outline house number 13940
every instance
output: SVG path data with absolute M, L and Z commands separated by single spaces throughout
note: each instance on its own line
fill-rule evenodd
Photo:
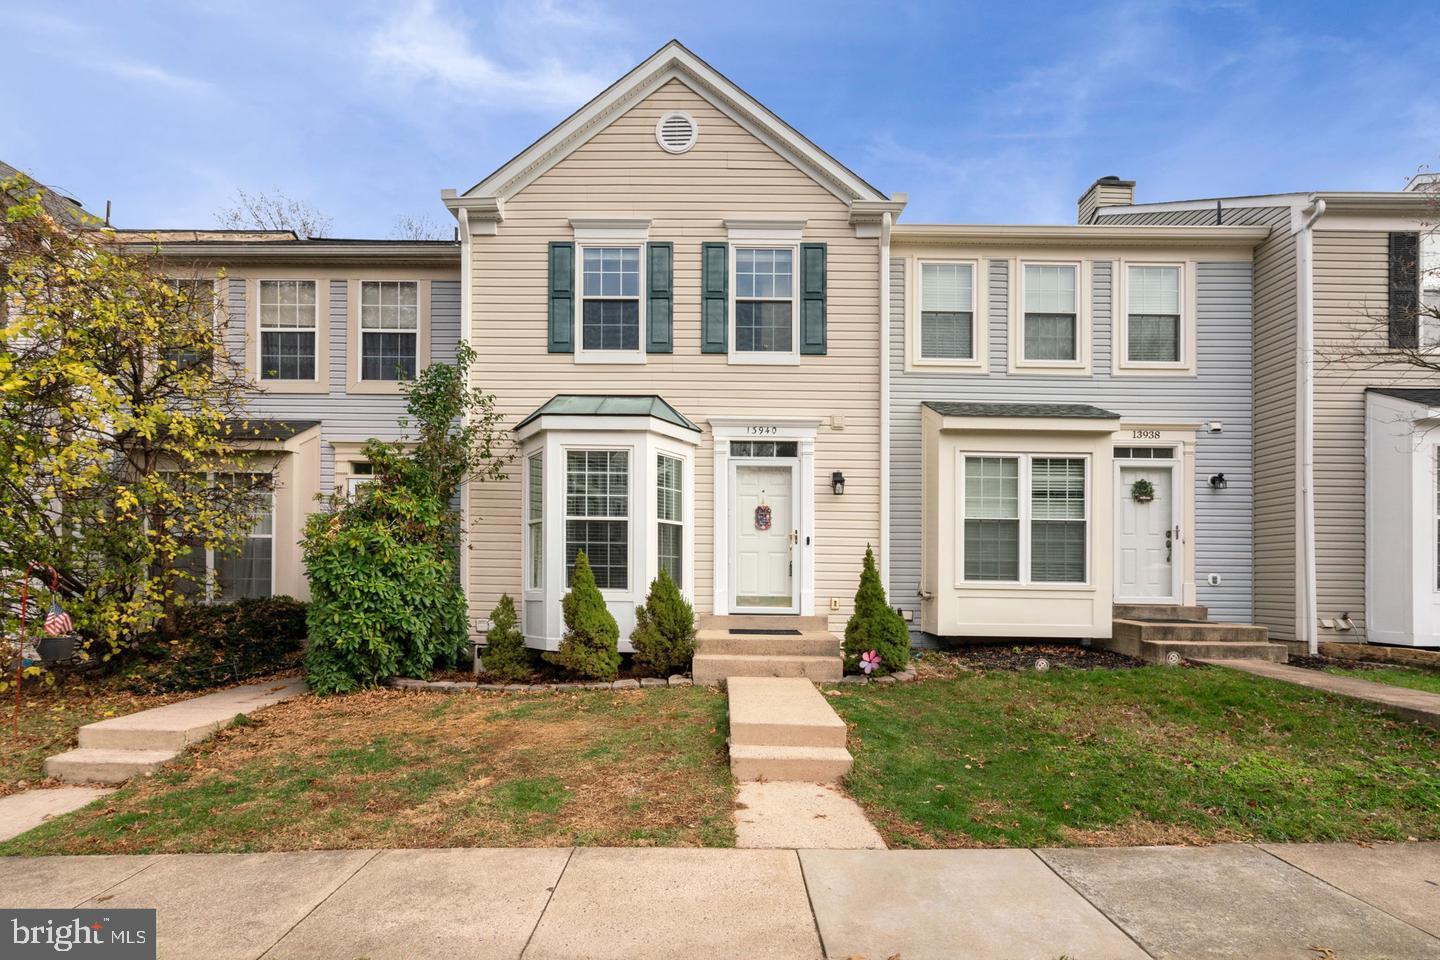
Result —
M 748 435 L 756 436 L 763 435 L 775 435 L 778 431 L 778 427 L 774 426 L 764 426 L 752 425 L 747 427 L 747 431 Z

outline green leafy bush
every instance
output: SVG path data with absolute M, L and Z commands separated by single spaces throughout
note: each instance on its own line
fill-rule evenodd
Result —
M 861 576 L 854 603 L 855 609 L 845 628 L 844 644 L 845 666 L 848 671 L 858 671 L 861 654 L 873 650 L 877 652 L 884 667 L 890 671 L 902 670 L 909 661 L 910 650 L 908 629 L 901 615 L 889 606 L 879 575 L 872 549 L 867 545 Z
M 482 653 L 482 661 L 485 672 L 497 678 L 515 681 L 528 676 L 531 671 L 531 653 L 526 646 L 513 600 L 508 594 L 503 594 L 490 615 L 491 626 L 486 635 L 486 644 Z
M 612 681 L 617 677 L 620 660 L 618 649 L 618 625 L 606 606 L 585 553 L 580 550 L 575 563 L 572 588 L 562 600 L 565 631 L 558 651 L 545 654 L 545 659 L 575 675 L 596 680 Z
M 450 507 L 462 482 L 502 478 L 509 455 L 498 454 L 500 430 L 493 397 L 468 386 L 468 369 L 476 355 L 462 341 L 455 365 L 431 364 L 406 386 L 407 410 L 416 423 L 418 439 L 411 445 L 370 440 L 364 452 L 372 467 L 372 480 L 351 497 L 333 496 L 328 510 L 308 517 L 302 544 L 313 595 L 308 616 L 310 639 L 305 658 L 311 689 L 322 694 L 347 692 L 375 685 L 391 676 L 426 678 L 437 664 L 453 665 L 465 652 L 469 637 L 467 604 L 458 575 L 459 515 Z
M 130 688 L 143 691 L 178 691 L 195 690 L 243 680 L 295 666 L 307 635 L 306 604 L 286 596 L 245 599 L 230 603 L 196 604 L 178 609 L 176 639 L 168 639 L 158 631 L 144 637 L 138 645 L 139 659 L 122 674 Z
M 678 671 L 689 671 L 694 654 L 695 622 L 693 609 L 667 571 L 663 570 L 651 584 L 645 603 L 636 609 L 636 624 L 630 638 L 635 654 L 635 664 L 648 672 L 662 676 Z

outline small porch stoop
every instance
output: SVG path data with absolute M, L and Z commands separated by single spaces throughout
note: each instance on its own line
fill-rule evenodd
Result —
M 729 704 L 729 747 L 732 772 L 738 781 L 797 781 L 815 783 L 837 781 L 849 771 L 853 759 L 846 748 L 847 727 L 810 680 L 802 678 L 752 677 L 734 676 L 726 681 Z
M 843 673 L 840 640 L 828 627 L 826 618 L 821 616 L 762 615 L 712 615 L 699 618 L 692 672 L 695 683 L 716 684 L 732 677 L 802 678 L 809 681 L 838 681 Z
M 1284 664 L 1288 658 L 1287 646 L 1269 641 L 1267 628 L 1259 625 L 1209 621 L 1207 607 L 1191 605 L 1147 605 L 1115 604 L 1111 638 L 1097 641 L 1103 648 L 1158 664 L 1178 665 L 1182 660 L 1260 660 Z

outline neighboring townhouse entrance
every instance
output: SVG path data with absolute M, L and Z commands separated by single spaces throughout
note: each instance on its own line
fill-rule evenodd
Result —
M 1179 603 L 1177 573 L 1183 565 L 1182 547 L 1179 541 L 1179 510 L 1176 496 L 1178 464 L 1172 459 L 1123 460 L 1118 458 L 1122 451 L 1117 449 L 1117 477 L 1115 600 L 1126 603 Z M 1147 482 L 1153 490 L 1149 500 L 1136 497 L 1136 483 Z M 1174 455 L 1170 448 L 1138 448 L 1148 454 Z
M 794 508 L 795 467 L 791 462 L 762 463 L 738 461 L 733 463 L 733 562 L 733 607 L 739 610 L 760 610 L 778 612 L 796 612 L 794 565 L 795 547 L 798 535 Z

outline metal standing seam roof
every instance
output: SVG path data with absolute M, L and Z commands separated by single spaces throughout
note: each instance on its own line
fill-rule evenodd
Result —
M 518 431 L 533 421 L 544 416 L 613 416 L 650 417 L 699 433 L 701 429 L 658 395 L 579 395 L 561 394 L 553 397 L 518 423 L 514 429 Z
M 1082 419 L 1120 419 L 1121 414 L 1086 404 L 1008 403 L 986 403 L 935 401 L 922 401 L 924 406 L 944 416 L 955 417 L 1067 418 Z
M 1373 393 L 1431 407 L 1440 406 L 1440 388 L 1428 388 L 1370 387 L 1365 392 Z

